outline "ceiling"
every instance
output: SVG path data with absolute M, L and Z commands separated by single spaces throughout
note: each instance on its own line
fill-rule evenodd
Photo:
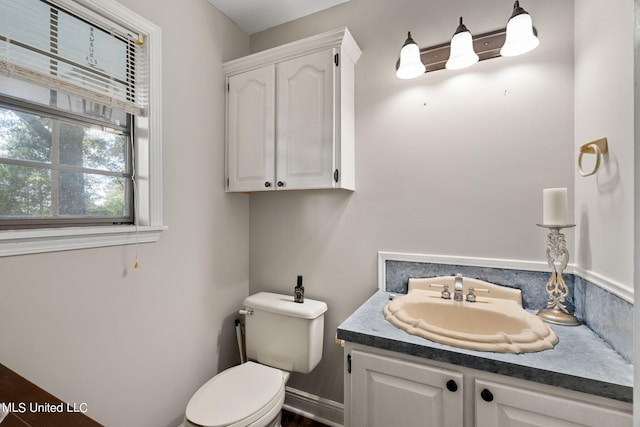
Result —
M 207 0 L 230 19 L 236 23 L 243 31 L 250 35 L 267 29 L 331 7 L 345 2 L 350 0 Z

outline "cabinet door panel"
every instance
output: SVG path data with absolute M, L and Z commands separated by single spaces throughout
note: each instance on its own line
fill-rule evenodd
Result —
M 227 132 L 227 151 L 228 159 L 229 191 L 256 191 L 273 189 L 275 153 L 275 93 L 274 89 L 275 81 L 275 65 L 270 65 L 255 70 L 229 77 Z M 270 187 L 265 187 L 266 182 L 270 183 Z
M 458 427 L 463 425 L 463 379 L 460 373 L 392 359 L 382 356 L 365 353 L 354 350 L 352 352 L 351 427 L 387 427 L 392 426 L 415 427 Z M 455 381 L 456 391 L 447 390 L 447 381 Z
M 334 158 L 334 119 L 333 115 L 334 95 L 334 76 L 333 49 L 328 49 L 278 64 L 277 77 L 277 116 L 278 124 L 277 147 L 277 181 L 281 181 L 286 189 L 323 188 L 331 188 L 333 184 Z
M 510 386 L 477 379 L 475 385 L 476 407 L 476 427 L 574 427 L 579 426 L 602 427 L 632 427 L 632 415 L 621 411 L 544 393 Z M 480 396 L 483 389 L 490 390 L 493 400 L 488 402 Z

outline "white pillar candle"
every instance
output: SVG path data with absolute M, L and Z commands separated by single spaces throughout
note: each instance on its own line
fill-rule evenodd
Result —
M 543 189 L 543 225 L 568 225 L 568 203 L 567 188 L 549 188 L 547 189 Z

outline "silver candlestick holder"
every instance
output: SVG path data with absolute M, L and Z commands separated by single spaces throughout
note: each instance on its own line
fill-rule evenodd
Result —
M 546 308 L 540 310 L 537 315 L 547 322 L 561 325 L 572 326 L 576 326 L 581 323 L 576 317 L 569 312 L 564 304 L 570 292 L 568 287 L 563 278 L 563 272 L 567 265 L 569 260 L 569 253 L 566 246 L 565 236 L 560 231 L 561 229 L 575 227 L 575 224 L 555 225 L 537 224 L 539 227 L 548 228 L 546 256 L 547 261 L 551 269 L 551 276 L 546 285 L 546 291 L 548 292 L 550 300 L 547 304 Z

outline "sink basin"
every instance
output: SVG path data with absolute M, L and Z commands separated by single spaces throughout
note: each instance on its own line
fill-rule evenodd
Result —
M 449 291 L 453 293 L 454 276 L 447 276 L 425 279 L 410 279 L 408 293 L 389 302 L 384 310 L 385 318 L 395 326 L 409 333 L 440 343 L 473 350 L 516 353 L 533 352 L 553 348 L 558 339 L 553 330 L 538 317 L 522 309 L 521 291 L 470 278 L 464 278 L 464 295 L 467 295 L 469 286 L 474 288 L 477 302 L 459 301 L 441 298 L 441 285 L 449 284 Z

